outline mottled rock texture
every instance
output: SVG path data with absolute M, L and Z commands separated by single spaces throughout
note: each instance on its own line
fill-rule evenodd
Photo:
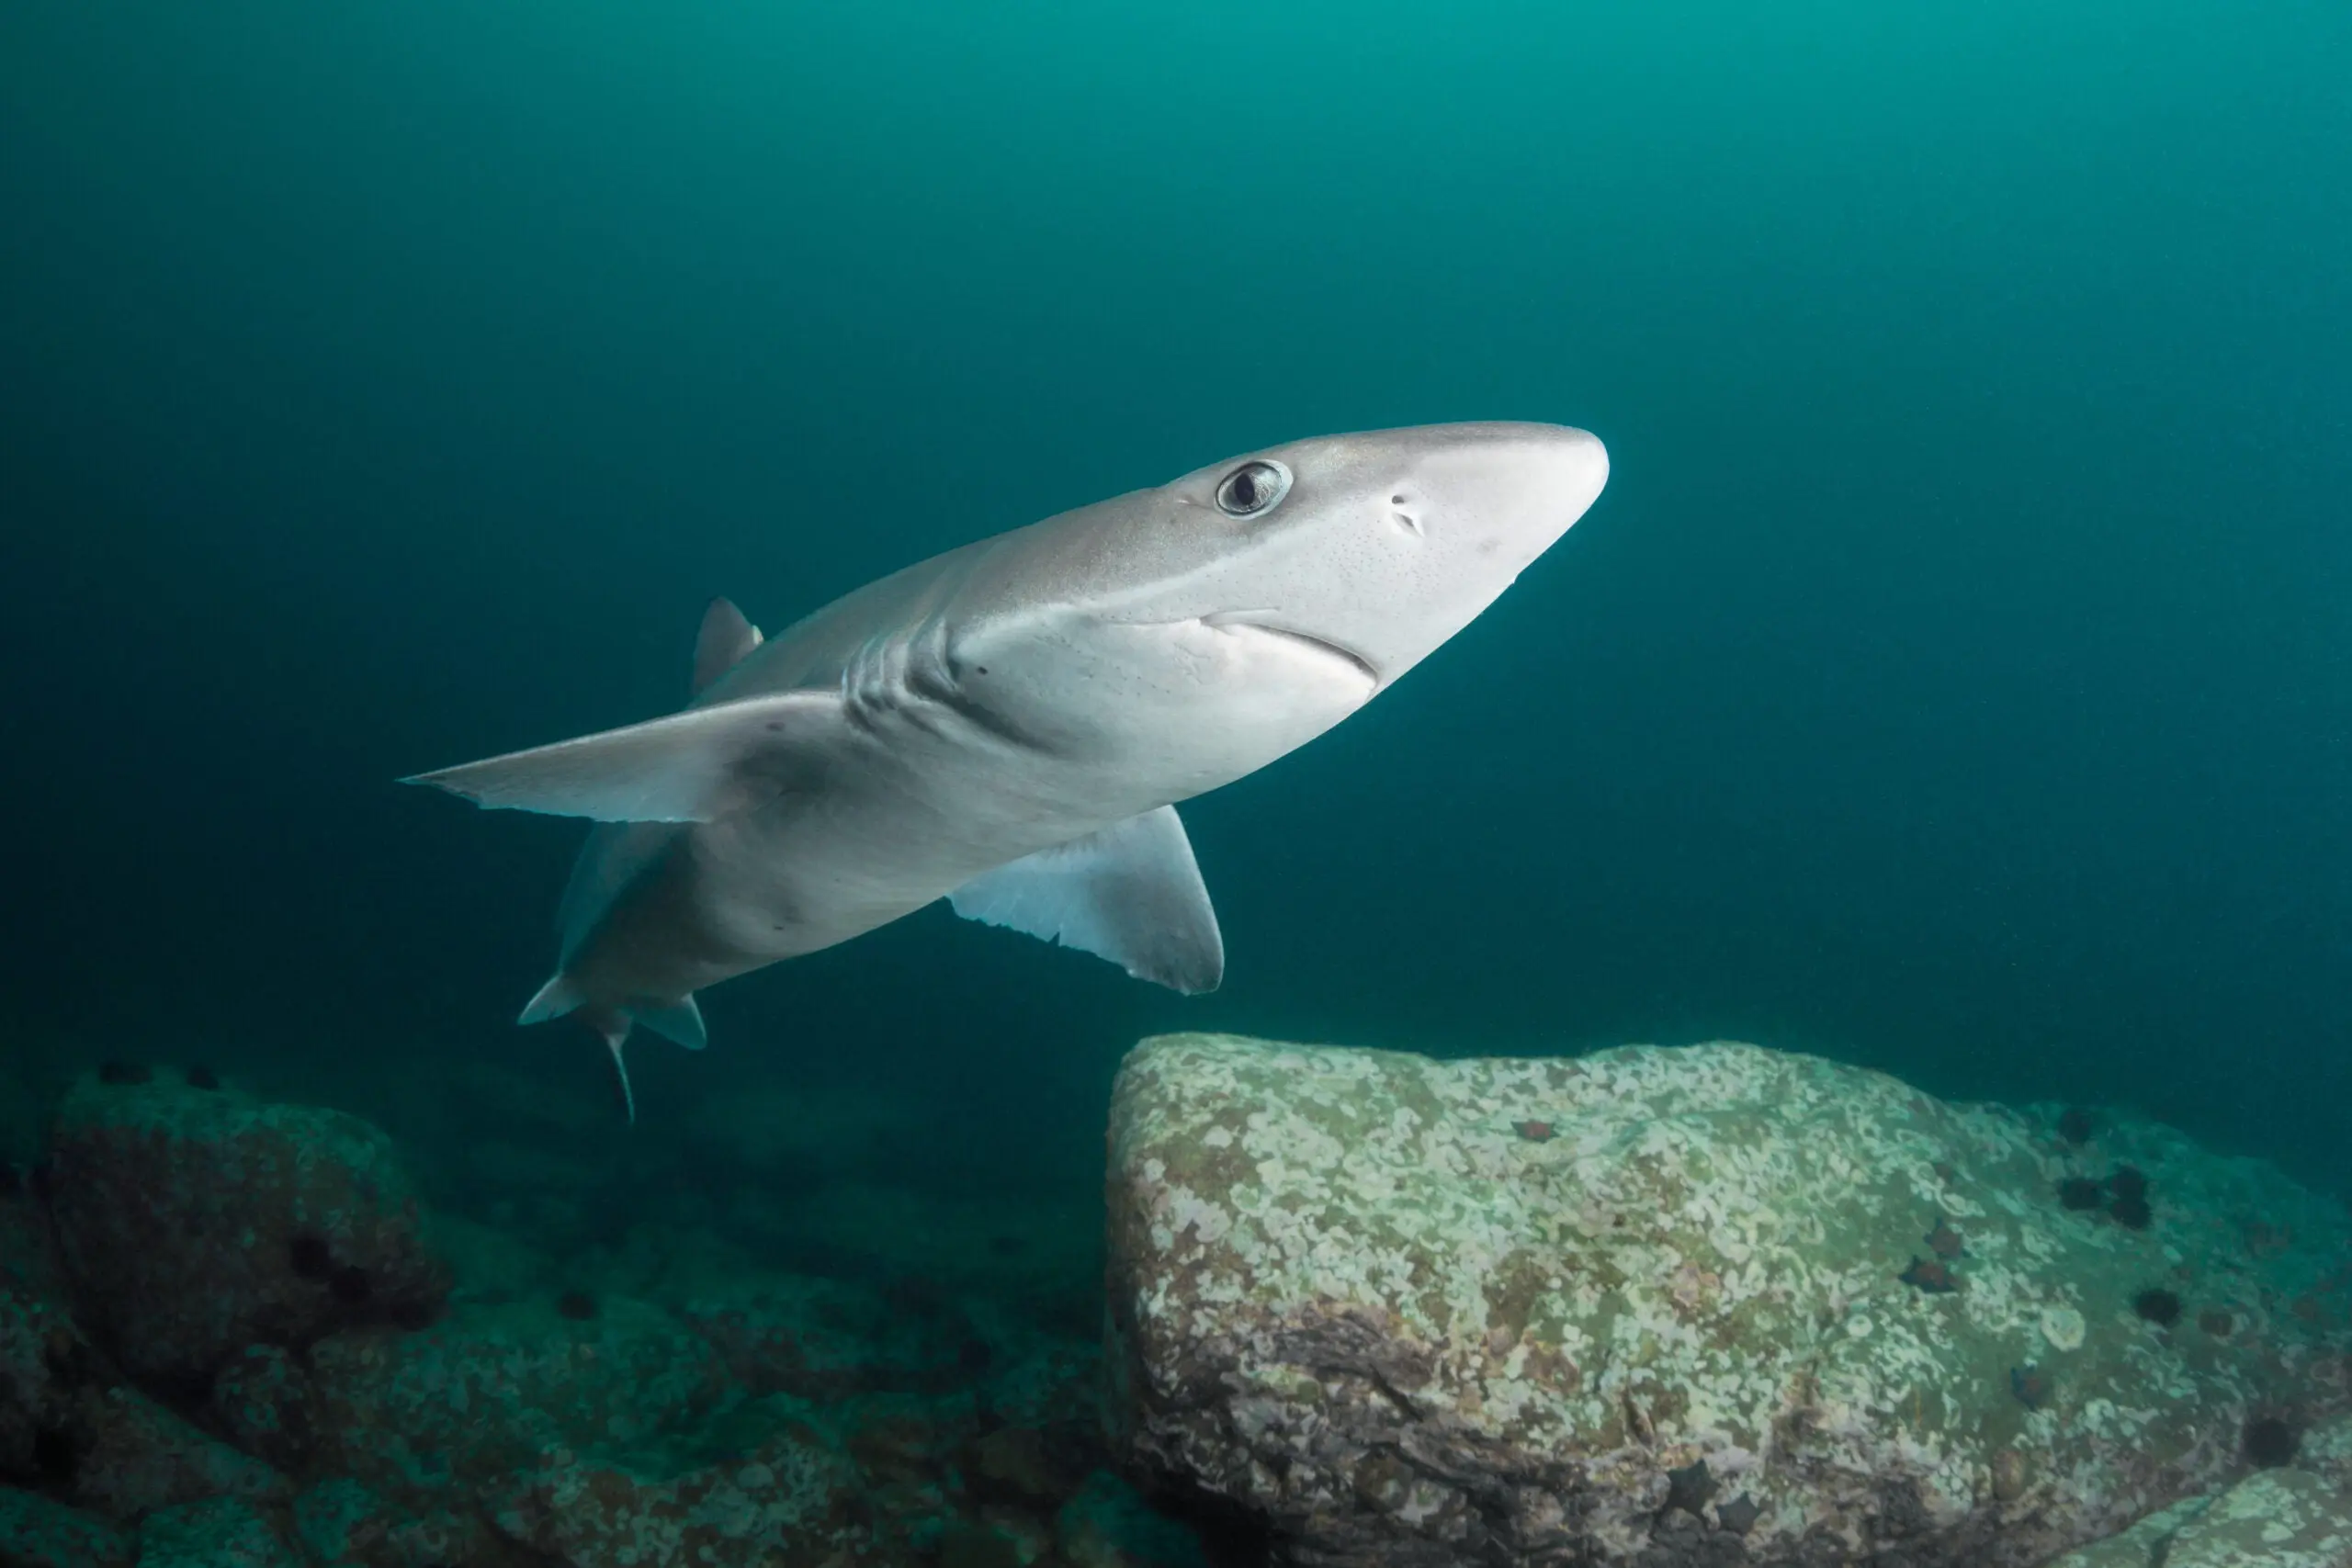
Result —
M 68 1427 L 75 1450 L 72 1478 L 63 1487 L 75 1506 L 125 1523 L 133 1523 L 163 1509 L 221 1495 L 269 1503 L 289 1500 L 293 1489 L 273 1468 L 208 1434 L 130 1387 L 85 1388 L 76 1397 Z
M 116 1063 L 66 1090 L 45 1158 L 0 1179 L 0 1568 L 1199 1568 L 1187 1532 L 1101 1474 L 1100 1345 L 1063 1310 L 1080 1250 L 1054 1246 L 1062 1229 L 1010 1204 L 874 1200 L 870 1181 L 819 1224 L 820 1193 L 795 1188 L 795 1258 L 822 1257 L 835 1276 L 782 1271 L 723 1231 L 596 1213 L 625 1194 L 631 1158 L 619 1145 L 604 1156 L 605 1190 L 573 1205 L 578 1221 L 512 1230 L 424 1211 L 383 1134 L 346 1114 L 255 1101 L 208 1073 Z M 922 1220 L 887 1240 L 808 1248 L 807 1237 L 891 1224 L 904 1212 Z M 537 1182 L 550 1202 L 580 1172 L 496 1172 L 496 1183 Z M 477 1170 L 476 1213 L 503 1208 L 492 1178 Z M 463 1165 L 463 1148 L 446 1148 L 425 1169 Z
M 175 1506 L 150 1517 L 141 1533 L 138 1568 L 308 1568 L 270 1516 L 243 1498 L 220 1497 Z
M 51 1450 L 72 1421 L 79 1390 L 96 1372 L 94 1354 L 62 1301 L 33 1285 L 13 1280 L 0 1265 L 0 1474 L 28 1474 L 54 1467 Z
M 130 1568 L 136 1550 L 133 1537 L 103 1520 L 74 1510 L 30 1492 L 0 1488 L 0 1562 L 11 1568 Z
M 128 1082 L 85 1077 L 68 1093 L 52 1134 L 47 1184 L 57 1238 L 87 1322 L 123 1368 L 134 1376 L 200 1386 L 232 1355 L 255 1342 L 300 1346 L 355 1322 L 429 1317 L 447 1292 L 447 1273 L 421 1241 L 419 1208 L 388 1138 L 370 1124 L 336 1111 L 261 1102 L 225 1089 L 202 1092 L 160 1074 Z
M 2122 1534 L 2063 1557 L 2052 1568 L 2344 1568 L 2352 1562 L 2352 1420 L 2338 1418 L 2301 1438 L 2294 1458 L 2284 1464 L 2255 1471 L 2205 1495 L 2182 1501 L 2143 1519 Z
M 1621 1048 L 1577 1059 L 1463 1061 L 1187 1034 L 1147 1041 L 1127 1059 L 1114 1096 L 1109 1176 L 1114 1413 L 1119 1447 L 1138 1470 L 1263 1517 L 1290 1559 L 1307 1564 L 1668 1565 L 1753 1562 L 1806 1568 L 2026 1568 L 2232 1474 L 2251 1417 L 2284 1410 L 2302 1423 L 2346 1404 L 2346 1217 L 2261 1163 L 2213 1157 L 2165 1128 L 2120 1117 L 2061 1135 L 2059 1112 L 1941 1104 L 1883 1075 L 1740 1044 Z

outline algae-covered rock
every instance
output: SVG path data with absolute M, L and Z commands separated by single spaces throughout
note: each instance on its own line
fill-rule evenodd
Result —
M 643 1563 L 706 1564 L 712 1568 L 813 1568 L 839 1561 L 869 1533 L 857 1473 L 845 1456 L 789 1406 L 735 1412 L 736 1434 L 701 1451 L 682 1449 L 669 1455 L 554 1452 L 513 1481 L 490 1505 L 493 1523 L 508 1538 L 574 1568 L 631 1568 Z
M 2160 1562 L 2167 1568 L 2340 1568 L 2352 1562 L 2352 1498 L 2341 1484 L 2302 1471 L 2267 1471 L 2226 1491 L 2172 1537 Z
M 105 1520 L 74 1510 L 33 1493 L 0 1486 L 0 1562 L 11 1568 L 130 1568 L 136 1548 L 132 1536 Z
M 17 1178 L 11 1168 L 9 1182 L 0 1186 L 0 1474 L 26 1475 L 56 1470 L 74 1425 L 73 1407 L 82 1388 L 107 1376 L 102 1360 L 71 1314 L 68 1285 L 57 1260 L 46 1213 L 28 1178 Z
M 413 1333 L 374 1331 L 339 1335 L 320 1342 L 300 1361 L 271 1347 L 254 1347 L 225 1369 L 214 1389 L 213 1408 L 222 1426 L 248 1448 L 309 1477 L 351 1476 L 401 1503 L 425 1508 L 534 1465 L 553 1452 L 600 1446 L 628 1450 L 695 1428 L 731 1394 L 723 1364 L 703 1341 L 656 1307 L 611 1298 L 584 1320 L 564 1317 L 545 1302 L 460 1306 L 430 1329 Z
M 184 1505 L 153 1514 L 141 1529 L 137 1568 L 305 1568 L 301 1559 L 270 1517 L 245 1499 L 223 1497 Z
M 86 1313 L 128 1371 L 139 1377 L 201 1383 L 230 1356 L 252 1343 L 301 1344 L 358 1321 L 423 1321 L 447 1292 L 447 1272 L 421 1242 L 418 1205 L 387 1137 L 365 1122 L 334 1111 L 260 1102 L 239 1093 L 153 1077 L 131 1080 L 114 1075 L 80 1081 L 67 1096 L 52 1136 L 49 1186 L 57 1237 Z
M 741 1382 L 756 1393 L 783 1392 L 804 1397 L 826 1398 L 882 1390 L 943 1390 L 968 1380 L 985 1368 L 967 1365 L 967 1337 L 956 1331 L 951 1303 L 926 1294 L 904 1295 L 895 1303 L 879 1292 L 847 1280 L 770 1273 L 743 1276 L 677 1304 L 678 1316 L 714 1347 Z
M 1114 1099 L 1110 1178 L 1114 1415 L 1125 1455 L 1143 1471 L 1261 1514 L 1300 1561 L 1321 1563 L 1760 1563 L 2023 1568 L 2215 1483 L 2237 1463 L 2250 1411 L 2285 1408 L 2305 1421 L 2346 1404 L 2346 1216 L 2260 1163 L 2212 1157 L 2165 1129 L 2119 1118 L 2084 1145 L 2057 1134 L 2057 1115 L 1939 1103 L 1885 1076 L 1739 1044 L 1622 1048 L 1578 1059 L 1457 1061 L 1186 1034 L 1146 1042 L 1125 1064 Z
M 58 1450 L 74 1424 L 73 1409 L 80 1389 L 96 1373 L 96 1356 L 62 1303 L 38 1290 L 12 1282 L 0 1272 L 0 1473 L 27 1474 L 57 1468 Z
M 2290 1433 L 2296 1451 L 2287 1462 L 2243 1475 L 2208 1494 L 2183 1500 L 2106 1540 L 2065 1555 L 2051 1568 L 2342 1568 L 2352 1563 L 2352 1420 L 2339 1417 L 2306 1435 Z
M 427 1568 L 435 1564 L 484 1564 L 507 1560 L 488 1523 L 469 1506 L 424 1510 L 392 1504 L 372 1489 L 348 1478 L 335 1478 L 311 1487 L 296 1499 L 292 1512 L 295 1538 L 310 1560 L 322 1568 Z
M 62 1500 L 119 1522 L 133 1523 L 155 1509 L 219 1495 L 282 1498 L 287 1485 L 268 1466 L 203 1432 L 127 1383 L 85 1337 L 57 1292 L 62 1281 L 40 1268 L 26 1269 L 0 1260 L 0 1473 L 40 1479 Z
M 489 1549 L 474 1520 L 547 1559 L 582 1568 L 691 1562 L 716 1568 L 818 1562 L 865 1528 L 854 1466 L 798 1404 L 747 1398 L 703 1337 L 658 1307 L 623 1298 L 602 1298 L 583 1315 L 569 1316 L 546 1301 L 456 1306 L 444 1321 L 420 1333 L 357 1332 L 326 1338 L 300 1360 L 277 1348 L 254 1347 L 224 1371 L 214 1388 L 214 1413 L 243 1442 L 318 1480 L 295 1508 L 301 1536 L 324 1561 L 366 1563 L 475 1560 Z M 449 1543 L 440 1556 L 417 1555 L 431 1540 Z
M 74 1505 L 118 1520 L 132 1523 L 160 1509 L 219 1496 L 232 1496 L 273 1503 L 287 1501 L 292 1490 L 287 1480 L 266 1463 L 214 1438 L 131 1388 L 118 1386 L 84 1389 L 74 1403 L 71 1428 L 77 1451 L 68 1495 Z

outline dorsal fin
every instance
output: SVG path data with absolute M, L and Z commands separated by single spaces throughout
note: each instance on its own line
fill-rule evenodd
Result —
M 706 611 L 699 630 L 695 652 L 692 692 L 695 696 L 763 642 L 763 635 L 730 600 L 721 597 L 714 599 Z

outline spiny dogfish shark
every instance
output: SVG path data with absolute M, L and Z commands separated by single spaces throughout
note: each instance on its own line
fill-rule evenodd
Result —
M 1191 995 L 1219 985 L 1225 959 L 1217 921 L 1175 804 L 1244 777 L 1335 727 L 1471 622 L 1589 509 L 1609 473 L 1603 444 L 1580 429 L 1486 422 L 1329 436 L 1272 447 L 969 544 L 868 583 L 767 639 L 728 600 L 712 603 L 699 629 L 691 705 L 672 716 L 412 777 L 486 807 L 586 818 L 594 826 L 560 905 L 560 960 L 519 1021 L 577 1016 L 606 1041 L 635 1119 L 622 1048 L 634 1022 L 690 1049 L 707 1043 L 695 993 L 725 979 L 842 942 L 946 897 L 956 914 L 1098 954 L 1139 977 Z

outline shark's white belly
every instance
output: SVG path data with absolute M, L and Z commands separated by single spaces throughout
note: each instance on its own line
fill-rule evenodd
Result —
M 934 626 L 876 646 L 854 663 L 843 682 L 850 722 L 813 784 L 719 822 L 680 826 L 567 964 L 590 990 L 606 996 L 674 998 L 781 960 L 823 950 L 899 919 L 998 867 L 1233 781 L 1337 724 L 1373 695 L 1371 675 L 1341 658 L 1247 626 L 1216 626 L 1195 621 L 1159 626 L 1093 625 L 953 637 Z

